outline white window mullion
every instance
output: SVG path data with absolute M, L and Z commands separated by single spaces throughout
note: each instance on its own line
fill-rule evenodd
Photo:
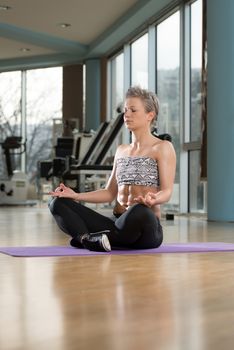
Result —
M 126 44 L 125 46 L 124 44 L 124 95 L 130 86 L 131 82 L 131 49 L 130 44 Z M 130 135 L 129 136 L 129 132 L 125 127 L 123 130 L 123 143 L 129 143 Z
M 149 90 L 156 92 L 156 32 L 155 25 L 153 25 L 149 27 L 148 32 L 148 86 Z
M 180 132 L 180 143 L 181 145 L 180 156 L 180 213 L 187 213 L 188 211 L 189 190 L 188 185 L 189 174 L 188 169 L 188 151 L 184 149 L 184 143 L 189 140 L 190 130 L 190 15 L 189 6 L 181 6 L 180 35 L 180 41 L 181 45 L 180 52 L 180 60 L 181 58 L 180 66 L 182 67 L 181 72 L 181 84 L 180 103 L 181 107 Z
M 22 71 L 21 76 L 21 131 L 22 141 L 23 143 L 26 142 L 26 137 L 27 139 L 26 132 L 26 89 L 27 85 L 26 76 L 26 71 Z M 21 171 L 25 172 L 26 174 L 26 152 L 23 152 L 21 156 Z
M 125 46 L 124 44 L 124 91 L 125 93 L 130 86 L 131 82 L 131 49 L 130 44 L 126 44 Z

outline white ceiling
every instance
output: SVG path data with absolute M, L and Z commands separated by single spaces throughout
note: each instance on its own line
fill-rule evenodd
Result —
M 139 0 L 0 0 L 0 6 L 4 5 L 12 7 L 9 11 L 0 10 L 0 61 L 17 60 L 39 56 L 61 54 L 73 53 L 82 56 L 82 52 L 87 52 L 87 49 L 106 31 L 113 26 L 116 21 L 120 21 L 122 16 L 138 3 L 143 1 Z M 61 28 L 58 23 L 68 23 L 72 25 L 67 28 Z M 21 51 L 22 47 L 31 50 L 26 52 Z

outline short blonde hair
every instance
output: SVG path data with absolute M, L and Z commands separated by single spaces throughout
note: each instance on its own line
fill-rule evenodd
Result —
M 142 88 L 139 86 L 133 86 L 129 88 L 126 93 L 125 96 L 126 100 L 128 98 L 136 97 L 141 99 L 144 105 L 145 109 L 145 110 L 147 113 L 152 112 L 154 112 L 155 115 L 153 120 L 151 121 L 153 122 L 156 120 L 159 112 L 159 102 L 158 98 L 156 94 L 152 92 Z

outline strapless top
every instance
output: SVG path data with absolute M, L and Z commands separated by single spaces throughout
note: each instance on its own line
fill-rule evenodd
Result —
M 157 161 L 155 159 L 148 157 L 137 156 L 133 157 L 129 156 L 117 158 L 116 163 L 116 176 L 118 185 L 135 185 L 150 186 L 159 187 L 159 174 Z

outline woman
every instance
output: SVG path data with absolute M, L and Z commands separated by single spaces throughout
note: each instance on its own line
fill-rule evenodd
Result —
M 120 145 L 117 149 L 111 175 L 105 189 L 82 193 L 77 193 L 62 184 L 54 191 L 50 193 L 54 198 L 50 202 L 49 207 L 60 229 L 72 237 L 70 244 L 75 247 L 98 251 L 109 251 L 113 248 L 146 249 L 159 247 L 163 239 L 163 234 L 160 222 L 160 205 L 168 201 L 172 194 L 176 163 L 176 158 L 174 148 L 170 142 L 161 140 L 152 135 L 151 127 L 158 115 L 158 100 L 155 94 L 139 87 L 130 87 L 126 94 L 124 113 L 124 121 L 126 128 L 132 133 L 132 143 Z M 79 203 L 81 201 L 93 203 L 109 203 L 116 199 L 121 206 L 121 213 L 114 218 L 107 217 Z

